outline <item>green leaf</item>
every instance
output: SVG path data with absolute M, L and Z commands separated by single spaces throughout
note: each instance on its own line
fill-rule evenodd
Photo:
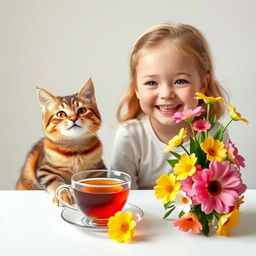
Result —
M 174 208 L 172 208 L 165 214 L 163 218 L 166 219 L 168 216 L 169 218 L 169 216 L 173 211 L 175 208 L 175 206 L 172 207 Z
M 164 205 L 165 210 L 171 207 L 173 207 L 173 205 L 174 201 L 170 201 L 165 204 Z
M 208 217 L 209 218 L 204 212 L 202 212 L 200 205 L 198 205 L 198 207 L 196 209 L 197 215 L 199 216 L 199 220 L 202 225 L 202 233 L 206 236 L 208 235 L 210 230 L 209 229 Z M 211 215 L 210 213 L 209 216 Z
M 208 221 L 205 215 L 206 214 L 201 214 L 200 221 L 202 225 L 202 232 L 206 237 L 209 233 L 209 226 Z
M 203 166 L 204 166 L 205 161 L 206 157 L 205 152 L 201 149 L 200 145 L 197 141 L 192 138 L 190 140 L 190 150 L 191 154 L 194 153 L 195 153 L 195 154 L 197 158 L 197 164 L 199 164 Z
M 192 154 L 193 153 L 197 153 L 197 149 L 199 145 L 197 141 L 196 141 L 192 138 L 190 138 L 190 153 Z
M 222 141 L 223 140 L 224 126 L 221 124 L 220 124 L 214 135 L 214 139 L 217 140 Z
M 170 153 L 178 159 L 180 159 L 181 155 L 173 151 L 170 151 Z
M 212 221 L 214 215 L 212 211 L 211 213 L 206 215 L 206 217 L 208 221 Z
M 167 162 L 172 166 L 170 167 L 174 168 L 176 164 L 177 164 L 179 160 L 175 159 L 168 159 Z
M 215 114 L 211 119 L 210 122 L 211 126 L 210 130 L 211 129 L 214 127 L 217 120 L 217 118 Z
M 198 136 L 198 142 L 199 144 L 203 142 L 204 142 L 205 138 L 205 132 L 200 132 Z
M 186 212 L 182 211 L 179 213 L 179 218 L 181 218 L 185 213 Z

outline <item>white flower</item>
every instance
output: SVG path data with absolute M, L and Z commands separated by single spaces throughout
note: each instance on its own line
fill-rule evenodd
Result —
M 188 197 L 187 196 L 185 192 L 181 191 L 180 190 L 176 197 L 175 202 L 176 209 L 179 211 L 184 211 L 182 212 L 188 213 L 190 211 L 192 203 L 190 198 Z

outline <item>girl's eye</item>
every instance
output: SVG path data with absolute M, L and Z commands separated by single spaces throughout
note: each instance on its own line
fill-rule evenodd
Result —
M 86 113 L 87 112 L 86 108 L 82 108 L 84 107 L 80 108 L 79 108 L 77 112 L 79 115 L 82 115 Z
M 65 118 L 67 116 L 65 112 L 64 111 L 61 111 L 57 112 L 56 116 L 60 118 Z
M 148 81 L 150 82 L 146 82 L 146 85 L 153 86 L 157 85 L 157 82 L 153 81 Z
M 182 85 L 188 83 L 188 81 L 183 79 L 179 79 L 177 80 L 176 80 L 175 84 Z

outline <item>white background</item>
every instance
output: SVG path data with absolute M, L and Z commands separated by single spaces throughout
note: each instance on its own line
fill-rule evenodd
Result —
M 45 88 L 57 96 L 69 95 L 77 92 L 87 79 L 92 76 L 95 86 L 98 105 L 102 115 L 103 124 L 99 135 L 104 145 L 104 159 L 107 165 L 110 161 L 111 149 L 115 132 L 115 114 L 117 105 L 129 82 L 129 57 L 132 46 L 137 37 L 148 28 L 153 25 L 165 22 L 188 23 L 200 29 L 207 38 L 212 52 L 216 75 L 219 80 L 229 93 L 231 102 L 250 122 L 248 126 L 241 122 L 233 122 L 229 130 L 231 138 L 238 148 L 240 153 L 247 159 L 247 166 L 243 172 L 243 177 L 249 188 L 256 188 L 255 169 L 255 109 L 256 105 L 255 90 L 256 58 L 255 54 L 256 40 L 256 0 L 191 0 L 187 1 L 177 0 L 141 0 L 117 1 L 81 0 L 0 0 L 0 84 L 1 88 L 0 113 L 0 189 L 14 189 L 15 184 L 27 153 L 37 140 L 43 136 L 40 110 L 36 96 L 36 87 Z

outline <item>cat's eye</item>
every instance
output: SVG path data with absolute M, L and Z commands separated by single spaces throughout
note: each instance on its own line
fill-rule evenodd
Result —
M 67 116 L 65 112 L 64 111 L 61 111 L 57 112 L 56 116 L 60 118 L 65 118 Z
M 86 113 L 87 112 L 86 108 L 82 107 L 83 108 L 79 108 L 77 112 L 79 115 L 82 115 Z

